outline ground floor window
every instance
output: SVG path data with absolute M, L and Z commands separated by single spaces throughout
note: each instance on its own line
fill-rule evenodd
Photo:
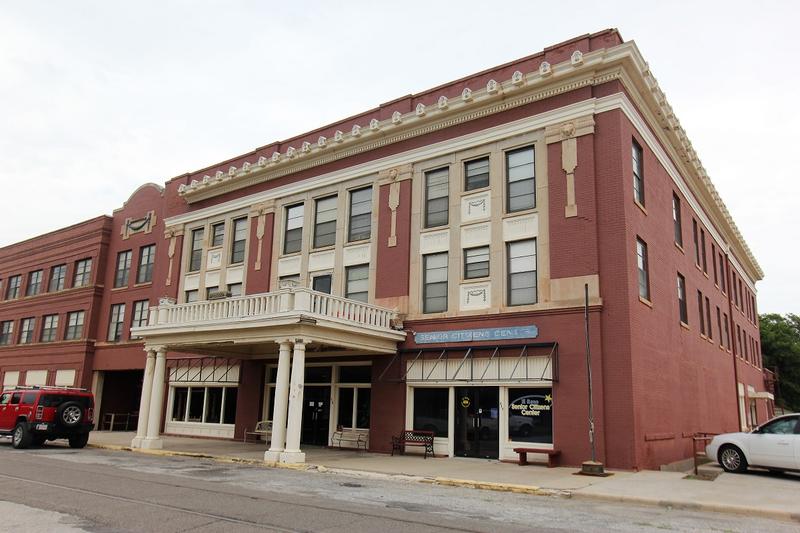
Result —
M 435 388 L 419 387 L 413 389 L 414 393 L 414 398 L 413 429 L 418 430 L 433 431 L 436 437 L 448 437 L 449 413 L 449 388 Z
M 341 386 L 337 388 L 339 393 L 338 404 L 338 410 L 337 427 L 341 427 L 344 429 L 369 429 L 370 425 L 371 388 L 367 387 L 355 387 Z
M 553 443 L 553 411 L 552 388 L 508 388 L 508 426 L 509 440 L 519 442 Z
M 172 410 L 170 419 L 173 421 L 212 424 L 235 424 L 238 389 L 234 387 L 214 386 L 177 386 L 172 388 Z

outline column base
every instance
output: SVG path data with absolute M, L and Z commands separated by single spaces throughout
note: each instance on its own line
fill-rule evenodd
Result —
M 283 453 L 283 450 L 267 450 L 264 454 L 264 461 L 274 463 L 280 462 L 280 458 Z
M 133 448 L 141 448 L 142 446 L 142 442 L 144 439 L 144 437 L 139 437 L 137 436 L 132 439 L 130 447 Z
M 151 438 L 147 437 L 147 438 L 142 439 L 140 446 L 141 449 L 163 449 L 163 440 L 157 437 L 155 438 Z
M 305 463 L 305 453 L 300 451 L 285 451 L 280 454 L 280 462 L 283 463 L 294 464 Z

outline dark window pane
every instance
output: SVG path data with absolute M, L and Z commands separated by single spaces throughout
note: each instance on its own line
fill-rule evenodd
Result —
M 434 227 L 448 224 L 449 218 L 449 172 L 448 168 L 444 168 L 426 173 L 425 177 L 426 181 L 425 227 Z
M 351 241 L 369 239 L 371 234 L 371 217 L 372 195 L 372 187 L 352 191 L 350 195 L 350 220 L 348 240 Z
M 188 421 L 193 422 L 201 422 L 202 418 L 204 402 L 205 388 L 190 388 L 190 400 Z
M 189 389 L 186 387 L 175 387 L 173 395 L 173 406 L 171 419 L 174 421 L 183 421 L 185 416 Z
M 331 383 L 332 367 L 328 366 L 307 366 L 305 369 L 305 383 Z
M 489 184 L 489 157 L 465 163 L 465 190 L 468 191 L 480 188 L 487 187 Z
M 371 383 L 371 366 L 340 366 L 339 371 L 340 375 L 339 380 L 340 383 Z
M 233 424 L 235 423 L 237 407 L 238 391 L 237 387 L 225 387 L 225 406 L 223 418 L 223 424 Z
M 414 388 L 414 402 L 413 429 L 418 430 L 433 431 L 436 437 L 448 437 L 448 432 L 449 412 L 448 408 L 449 404 L 449 389 L 445 388 Z
M 313 290 L 330 294 L 331 292 L 332 279 L 331 275 L 325 275 L 321 276 L 317 276 L 313 278 Z
M 302 247 L 302 232 L 304 216 L 304 205 L 300 204 L 286 208 L 286 224 L 284 244 L 284 253 L 292 253 L 300 251 Z
M 533 146 L 506 152 L 507 211 L 511 212 L 535 208 L 535 165 L 534 150 Z
M 512 388 L 508 390 L 509 398 L 509 438 L 513 441 L 523 442 L 552 443 L 553 439 L 552 427 L 553 413 L 552 388 L 526 388 L 520 389 Z
M 339 391 L 338 420 L 338 425 L 339 425 L 345 428 L 352 428 L 353 408 L 354 388 L 340 388 Z
M 334 245 L 336 238 L 337 208 L 338 197 L 333 196 L 316 201 L 316 214 L 314 240 L 314 248 Z
M 357 395 L 356 418 L 356 428 L 368 429 L 370 425 L 371 389 L 369 388 L 357 388 Z
M 221 413 L 222 405 L 223 389 L 220 387 L 209 387 L 208 392 L 205 410 L 205 423 L 219 423 Z

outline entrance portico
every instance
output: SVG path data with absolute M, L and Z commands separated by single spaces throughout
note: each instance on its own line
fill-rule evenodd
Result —
M 244 360 L 278 358 L 270 448 L 265 453 L 265 460 L 273 462 L 298 463 L 306 461 L 300 446 L 302 426 L 306 352 L 311 349 L 315 354 L 330 357 L 387 354 L 395 354 L 397 343 L 405 339 L 406 333 L 398 329 L 396 312 L 388 309 L 303 288 L 287 287 L 273 293 L 182 304 L 164 298 L 157 307 L 151 309 L 149 324 L 133 332 L 145 339 L 146 361 L 137 434 L 130 445 L 135 448 L 159 448 L 163 445 L 160 437 L 161 419 L 164 410 L 168 352 Z

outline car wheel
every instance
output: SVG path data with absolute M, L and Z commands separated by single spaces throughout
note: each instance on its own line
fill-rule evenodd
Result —
M 718 456 L 719 463 L 725 471 L 733 473 L 744 473 L 747 469 L 747 461 L 742 451 L 737 447 L 733 445 L 724 445 L 720 450 Z
M 70 436 L 68 440 L 69 440 L 69 446 L 72 448 L 83 448 L 87 445 L 89 437 L 89 433 L 81 433 L 83 434 L 78 434 Z
M 66 427 L 76 427 L 83 421 L 83 407 L 77 402 L 66 402 L 59 406 L 57 413 L 57 419 L 60 424 Z
M 24 449 L 29 447 L 32 436 L 25 422 L 19 422 L 16 426 L 12 435 L 12 446 L 16 449 Z

